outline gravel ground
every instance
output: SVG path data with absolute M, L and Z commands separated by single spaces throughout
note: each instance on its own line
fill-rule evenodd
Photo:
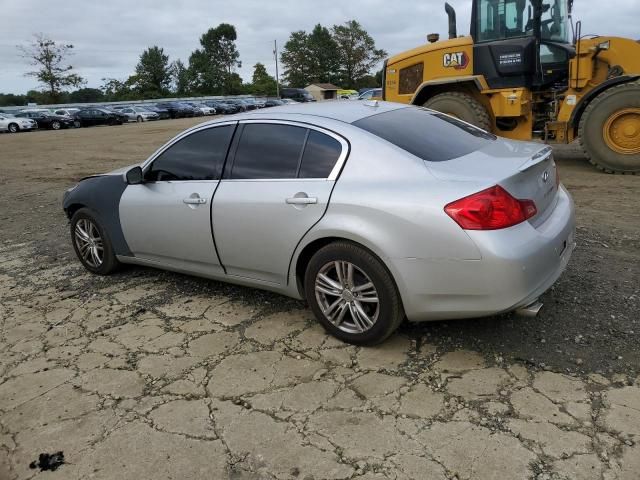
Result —
M 565 275 L 541 300 L 546 304 L 535 320 L 507 315 L 476 320 L 407 324 L 386 345 L 373 349 L 349 347 L 324 335 L 302 303 L 273 294 L 150 269 L 130 268 L 107 279 L 86 274 L 72 254 L 66 219 L 60 207 L 62 191 L 82 177 L 140 161 L 175 134 L 200 120 L 185 119 L 123 126 L 0 136 L 0 475 L 0 479 L 33 478 L 283 478 L 538 478 L 637 479 L 640 429 L 640 348 L 640 220 L 639 177 L 605 175 L 592 168 L 573 145 L 555 149 L 562 179 L 576 200 L 578 216 L 577 247 Z M 64 451 L 66 463 L 53 473 L 28 469 L 39 453 Z

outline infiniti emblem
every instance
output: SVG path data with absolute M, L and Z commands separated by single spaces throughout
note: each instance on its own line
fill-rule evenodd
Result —
M 542 175 L 542 179 L 544 183 L 547 183 L 549 178 L 549 173 L 548 171 L 544 171 L 544 173 Z

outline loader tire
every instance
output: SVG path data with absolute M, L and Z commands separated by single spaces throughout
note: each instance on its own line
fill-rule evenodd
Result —
M 469 94 L 461 92 L 449 92 L 436 95 L 423 104 L 423 106 L 455 117 L 489 132 L 491 131 L 492 123 L 491 118 L 486 108 L 475 98 Z
M 614 86 L 599 94 L 587 106 L 580 120 L 578 132 L 579 140 L 585 154 L 591 163 L 601 170 L 608 173 L 629 174 L 640 174 L 640 82 L 636 81 Z

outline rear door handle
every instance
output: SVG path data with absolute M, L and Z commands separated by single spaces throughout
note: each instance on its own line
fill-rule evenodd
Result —
M 286 204 L 299 205 L 303 205 L 315 204 L 319 203 L 317 197 L 290 197 L 285 200 Z
M 192 194 L 192 196 L 183 199 L 183 203 L 191 205 L 195 205 L 206 204 L 208 199 L 200 197 L 196 194 Z

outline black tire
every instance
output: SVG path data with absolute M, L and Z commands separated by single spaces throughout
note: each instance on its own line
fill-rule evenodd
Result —
M 640 82 L 631 82 L 612 87 L 599 94 L 589 103 L 580 120 L 578 131 L 579 140 L 586 156 L 593 165 L 606 173 L 636 174 L 640 173 L 640 130 L 638 119 L 640 115 Z M 631 138 L 623 139 L 628 140 L 635 146 L 626 153 L 616 150 L 610 146 L 605 138 L 605 130 L 613 132 L 615 127 L 607 123 L 614 117 L 624 111 L 633 111 L 635 131 Z
M 486 108 L 475 98 L 469 94 L 461 92 L 446 92 L 434 96 L 424 103 L 423 106 L 455 117 L 489 132 L 492 130 L 492 123 L 491 118 Z
M 61 126 L 60 122 L 56 121 L 53 121 L 51 124 L 51 128 L 54 130 L 60 130 Z
M 18 133 L 20 130 L 19 125 L 15 123 L 11 123 L 8 125 L 8 129 L 9 133 Z
M 70 231 L 73 248 L 78 258 L 85 268 L 93 273 L 101 275 L 107 275 L 117 270 L 121 265 L 115 255 L 109 236 L 93 211 L 87 208 L 82 208 L 75 212 L 70 221 Z M 95 226 L 101 240 L 103 249 L 102 260 L 99 265 L 93 265 L 83 257 L 80 251 L 82 247 L 76 237 L 76 229 L 81 221 L 89 221 Z
M 404 318 L 402 303 L 393 278 L 382 262 L 374 255 L 367 250 L 355 244 L 345 241 L 340 241 L 329 244 L 317 251 L 310 260 L 306 270 L 304 282 L 306 299 L 317 319 L 328 332 L 339 339 L 348 343 L 359 345 L 372 345 L 382 342 L 392 334 L 402 322 Z M 358 332 L 348 332 L 338 327 L 327 318 L 323 312 L 316 290 L 316 278 L 321 271 L 336 261 L 350 262 L 359 271 L 365 275 L 364 280 L 373 283 L 378 301 L 377 306 L 377 318 L 371 327 L 366 330 Z M 342 328 L 349 327 L 349 320 L 355 325 L 348 308 L 341 323 Z
M 76 128 L 80 128 L 82 127 L 82 123 L 78 120 L 74 120 L 74 127 Z
M 142 116 L 138 115 L 140 116 L 137 116 L 136 121 L 139 123 L 143 122 L 143 120 L 144 120 Z

